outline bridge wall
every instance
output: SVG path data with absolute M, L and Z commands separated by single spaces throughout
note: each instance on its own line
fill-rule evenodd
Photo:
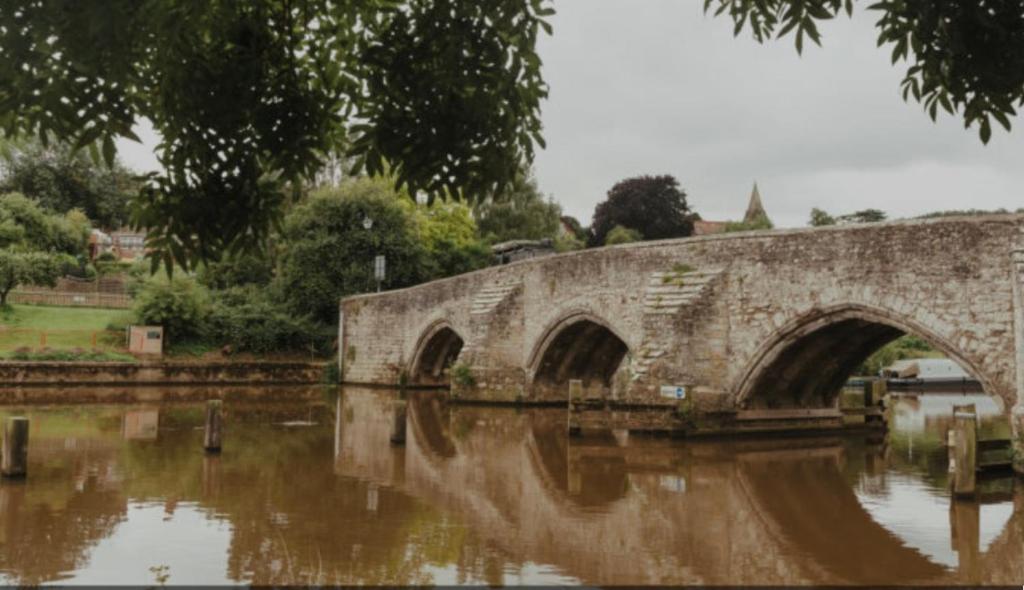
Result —
M 1024 261 L 1013 254 L 1023 247 L 1024 217 L 1011 215 L 944 219 L 713 236 L 625 245 L 528 260 L 396 291 L 353 297 L 341 301 L 341 357 L 346 383 L 396 384 L 405 379 L 424 344 L 424 335 L 444 323 L 465 339 L 453 390 L 464 397 L 477 400 L 540 401 L 566 398 L 567 390 L 534 383 L 534 375 L 552 335 L 577 317 L 597 320 L 627 345 L 629 380 L 618 401 L 631 404 L 675 404 L 659 396 L 660 385 L 684 385 L 700 409 L 757 407 L 759 377 L 804 338 L 832 325 L 888 326 L 917 333 L 960 362 L 1011 409 L 1024 382 L 1019 321 L 1023 321 L 1020 287 Z M 837 332 L 820 344 L 841 350 L 853 333 Z

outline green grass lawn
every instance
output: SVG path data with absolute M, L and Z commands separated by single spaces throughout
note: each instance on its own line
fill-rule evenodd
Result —
M 42 343 L 42 333 L 46 334 L 46 347 L 53 349 L 67 349 L 80 348 L 88 350 L 93 348 L 93 335 L 96 334 L 96 348 L 115 349 L 124 347 L 123 335 L 118 332 L 111 332 L 106 329 L 112 323 L 124 325 L 128 320 L 130 312 L 126 310 L 20 305 L 13 305 L 0 311 L 0 351 L 10 351 L 21 347 L 40 348 Z
M 0 311 L 0 325 L 12 328 L 58 330 L 86 330 L 90 331 L 105 330 L 110 323 L 116 321 L 124 324 L 130 316 L 129 310 L 25 305 L 12 305 L 7 309 Z

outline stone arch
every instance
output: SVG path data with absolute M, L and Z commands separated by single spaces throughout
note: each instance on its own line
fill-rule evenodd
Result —
M 431 324 L 421 335 L 417 342 L 413 359 L 408 372 L 410 379 L 410 385 L 441 386 L 449 384 L 449 377 L 446 370 L 456 361 L 464 345 L 465 341 L 446 320 L 438 320 Z
M 791 321 L 777 331 L 777 335 L 758 348 L 735 388 L 737 405 L 743 407 L 778 408 L 830 407 L 835 403 L 838 392 L 852 372 L 877 349 L 905 334 L 917 335 L 945 354 L 978 380 L 986 392 L 999 397 L 992 381 L 970 358 L 943 337 L 912 319 L 888 310 L 857 304 L 845 304 L 814 310 Z M 1000 399 L 1006 409 L 1012 406 L 1012 400 Z
M 528 365 L 534 390 L 546 390 L 563 397 L 568 393 L 567 384 L 570 379 L 579 379 L 583 381 L 584 390 L 609 390 L 612 378 L 629 351 L 625 338 L 604 319 L 585 311 L 573 311 L 562 316 L 547 327 L 531 352 Z

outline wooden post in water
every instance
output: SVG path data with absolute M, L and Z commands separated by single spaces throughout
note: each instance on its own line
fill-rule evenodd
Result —
M 958 568 L 960 576 L 959 582 L 971 584 L 981 584 L 980 519 L 980 510 L 978 501 L 952 499 L 950 508 L 951 548 L 958 554 Z
M 578 406 L 583 402 L 583 384 L 581 379 L 569 379 L 568 412 L 568 431 L 570 436 L 578 436 L 581 432 Z
M 404 445 L 406 441 L 407 404 L 406 400 L 399 399 L 392 401 L 393 424 L 390 442 L 395 445 Z
M 881 404 L 888 392 L 887 389 L 887 382 L 884 378 L 880 378 L 871 382 L 871 389 L 872 387 L 871 395 L 870 406 L 877 406 Z
M 11 478 L 21 478 L 27 476 L 27 458 L 29 434 L 29 419 L 24 417 L 13 417 L 7 419 L 4 426 L 2 457 L 0 461 L 0 476 Z
M 954 496 L 970 496 L 975 493 L 976 483 L 977 449 L 977 416 L 974 404 L 953 407 L 953 427 L 949 434 L 949 467 L 951 488 Z
M 219 400 L 211 400 L 207 402 L 205 427 L 203 447 L 206 452 L 217 453 L 221 452 L 222 416 L 222 402 Z

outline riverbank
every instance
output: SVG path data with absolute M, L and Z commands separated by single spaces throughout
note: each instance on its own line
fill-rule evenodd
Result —
M 30 406 L 114 404 L 200 402 L 215 399 L 231 402 L 269 403 L 318 401 L 324 399 L 324 386 L 319 384 L 255 385 L 199 385 L 181 384 L 158 387 L 154 386 L 120 385 L 104 386 L 81 384 L 75 387 L 36 385 L 32 386 L 0 387 L 0 408 Z
M 159 385 L 238 385 L 315 384 L 322 381 L 327 362 L 282 361 L 188 362 L 165 361 L 116 362 L 9 361 L 0 363 L 0 387 L 104 385 L 144 386 Z

